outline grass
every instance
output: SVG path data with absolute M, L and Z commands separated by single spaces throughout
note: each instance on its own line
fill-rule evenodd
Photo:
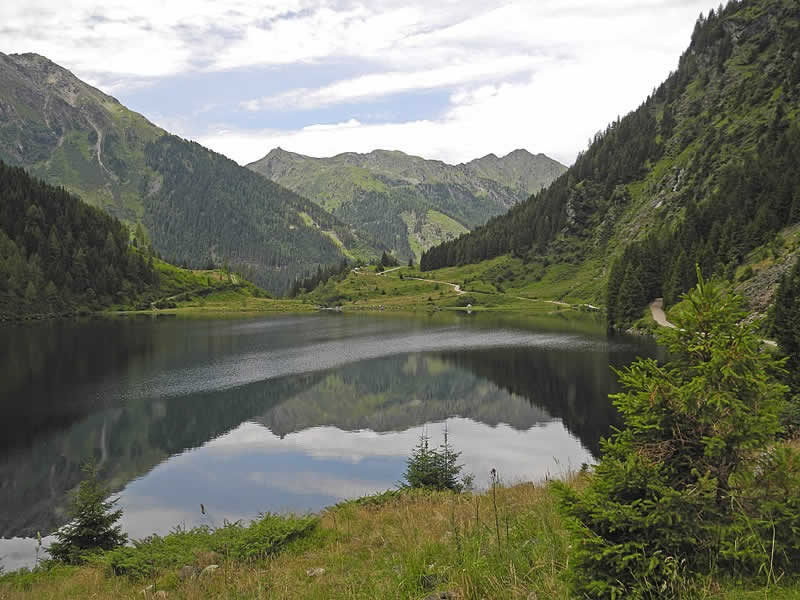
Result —
M 500 292 L 493 286 L 479 282 L 463 287 L 466 272 L 479 265 L 469 265 L 456 274 L 450 270 L 422 272 L 414 268 L 404 267 L 382 274 L 375 273 L 370 267 L 349 272 L 339 280 L 331 279 L 323 286 L 300 298 L 304 301 L 326 306 L 340 306 L 347 311 L 370 310 L 411 311 L 467 310 L 468 303 L 471 311 L 516 311 L 542 313 L 557 312 L 570 307 L 543 300 L 520 296 L 513 293 Z M 454 285 L 462 285 L 464 293 L 459 294 L 455 289 Z
M 158 259 L 154 259 L 154 266 L 159 276 L 159 289 L 138 306 L 139 310 L 129 310 L 121 306 L 111 307 L 114 312 L 145 314 L 170 314 L 220 316 L 227 316 L 239 314 L 307 312 L 316 309 L 313 305 L 290 299 L 273 299 L 263 290 L 236 274 L 227 272 L 221 269 L 191 270 L 174 266 Z
M 385 599 L 432 598 L 448 591 L 450 598 L 565 599 L 569 597 L 564 577 L 571 540 L 557 509 L 555 498 L 546 485 L 523 483 L 478 494 L 456 494 L 445 492 L 389 492 L 332 506 L 280 546 L 280 552 L 269 552 L 252 558 L 200 541 L 184 538 L 171 542 L 175 555 L 142 561 L 149 570 L 144 574 L 114 575 L 108 555 L 83 568 L 57 566 L 51 570 L 13 573 L 0 577 L 0 599 L 131 598 L 155 597 L 157 591 L 164 590 L 169 598 L 193 600 L 204 598 L 282 598 L 315 599 L 344 598 Z M 800 585 L 789 582 L 766 589 L 708 580 L 703 598 L 736 599 L 742 598 L 800 599 Z M 179 578 L 181 562 L 201 569 L 212 561 L 220 567 L 212 577 Z M 580 488 L 588 476 L 579 474 L 569 477 L 570 485 Z M 217 542 L 232 534 L 223 530 Z
M 434 312 L 441 311 L 504 312 L 544 315 L 563 312 L 593 302 L 599 296 L 597 266 L 591 262 L 581 265 L 555 264 L 546 269 L 537 264 L 528 264 L 519 259 L 506 256 L 476 264 L 424 272 L 406 266 L 378 274 L 373 267 L 363 267 L 330 279 L 326 284 L 295 299 L 273 299 L 247 281 L 231 280 L 222 270 L 190 271 L 156 261 L 161 280 L 161 303 L 157 303 L 159 313 L 207 315 L 245 313 L 306 312 L 322 307 L 338 307 L 346 311 Z M 151 309 L 137 312 L 156 312 Z M 460 286 L 461 293 L 454 288 Z
M 245 289 L 237 289 L 215 292 L 203 297 L 198 296 L 179 303 L 176 307 L 158 310 L 135 311 L 139 313 L 152 313 L 186 315 L 228 316 L 234 314 L 283 313 L 313 312 L 317 308 L 311 304 L 289 299 L 276 299 L 254 296 Z

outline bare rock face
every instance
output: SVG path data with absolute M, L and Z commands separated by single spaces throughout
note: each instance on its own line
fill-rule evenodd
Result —
M 800 250 L 796 250 L 781 257 L 772 265 L 764 269 L 756 270 L 752 278 L 738 284 L 735 289 L 746 299 L 753 318 L 764 316 L 769 308 L 782 276 L 790 271 L 800 255 Z

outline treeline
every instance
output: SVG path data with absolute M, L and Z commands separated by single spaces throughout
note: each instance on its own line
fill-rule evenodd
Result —
M 169 262 L 200 268 L 227 260 L 234 270 L 246 269 L 256 282 L 276 293 L 286 292 L 290 282 L 318 265 L 337 264 L 342 257 L 339 247 L 324 231 L 332 231 L 347 249 L 359 243 L 349 228 L 327 212 L 289 190 L 195 143 L 165 134 L 145 148 L 148 166 L 162 176 L 161 190 L 146 198 L 145 224 L 152 235 L 154 246 Z M 312 219 L 315 225 L 307 225 L 307 219 Z
M 12 318 L 33 314 L 64 313 L 84 309 L 96 309 L 116 303 L 128 303 L 142 292 L 157 284 L 158 278 L 150 259 L 129 246 L 129 234 L 127 228 L 115 218 L 86 204 L 63 189 L 51 186 L 31 177 L 21 168 L 8 166 L 0 160 L 0 317 Z
M 331 278 L 342 279 L 345 274 L 355 267 L 359 267 L 365 265 L 361 260 L 351 264 L 347 259 L 343 259 L 339 264 L 326 266 L 318 265 L 316 271 L 301 277 L 296 278 L 289 286 L 288 296 L 293 298 L 302 293 L 307 293 L 312 291 L 321 286 L 325 285 Z M 380 259 L 376 262 L 370 264 L 376 264 L 378 272 L 382 272 L 386 267 L 396 267 L 400 264 L 396 257 L 384 251 L 383 252 Z M 412 264 L 410 260 L 408 264 Z

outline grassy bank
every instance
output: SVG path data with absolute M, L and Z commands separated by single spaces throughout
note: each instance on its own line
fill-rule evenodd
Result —
M 0 576 L 0 599 L 123 598 L 163 597 L 185 599 L 218 598 L 386 598 L 461 598 L 556 599 L 569 597 L 563 577 L 571 541 L 548 486 L 524 483 L 479 494 L 393 492 L 339 505 L 322 512 L 316 525 L 288 542 L 281 553 L 268 558 L 242 559 L 233 542 L 227 551 L 209 552 L 201 541 L 175 545 L 183 553 L 181 561 L 143 576 L 115 576 L 101 558 L 96 564 L 82 567 L 57 567 L 48 571 Z M 800 585 L 787 582 L 767 588 L 740 585 L 712 580 L 703 582 L 703 598 L 737 599 L 742 598 L 800 599 Z M 179 570 L 183 562 L 200 569 L 212 563 L 220 565 L 213 575 L 180 579 Z M 587 476 L 571 477 L 570 485 L 582 487 Z

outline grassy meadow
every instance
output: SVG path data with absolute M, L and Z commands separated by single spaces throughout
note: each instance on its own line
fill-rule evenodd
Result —
M 282 546 L 280 552 L 266 557 L 242 558 L 241 545 L 232 537 L 228 546 L 211 552 L 201 535 L 177 534 L 168 552 L 143 554 L 140 562 L 146 565 L 145 575 L 114 575 L 110 558 L 101 556 L 92 564 L 79 567 L 57 566 L 51 569 L 9 574 L 0 577 L 0 600 L 55 600 L 69 598 L 167 598 L 197 600 L 208 598 L 362 599 L 469 599 L 496 598 L 525 600 L 570 598 L 564 576 L 572 540 L 557 509 L 555 497 L 546 484 L 520 483 L 476 494 L 426 491 L 391 492 L 343 503 L 320 513 L 311 528 L 301 519 L 302 533 Z M 800 585 L 783 581 L 768 587 L 709 579 L 701 583 L 701 599 L 800 599 Z M 211 563 L 220 565 L 213 575 L 181 578 L 180 571 L 187 564 L 196 574 Z M 590 475 L 576 474 L 567 477 L 570 485 L 581 489 Z M 127 564 L 137 564 L 129 556 Z

